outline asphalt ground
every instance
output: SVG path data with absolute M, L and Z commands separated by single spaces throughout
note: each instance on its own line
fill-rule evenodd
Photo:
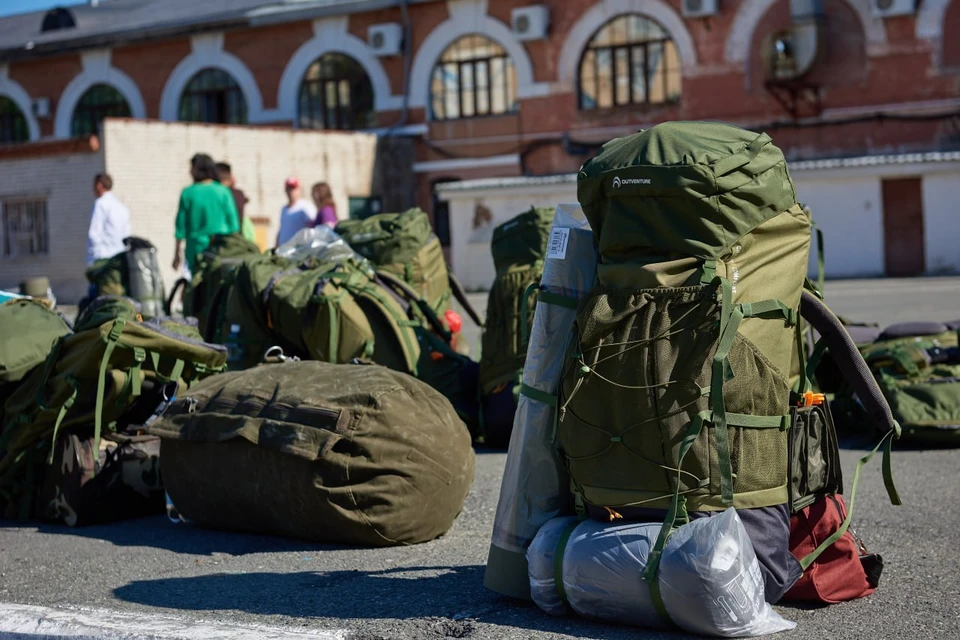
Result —
M 572 618 L 551 618 L 530 604 L 505 599 L 483 589 L 482 580 L 505 454 L 478 450 L 476 481 L 460 516 L 447 536 L 426 544 L 390 549 L 360 549 L 310 544 L 294 540 L 218 532 L 155 517 L 106 526 L 75 529 L 0 521 L 0 638 L 53 637 L 121 638 L 222 637 L 340 637 L 367 640 L 402 638 L 683 638 L 683 634 L 646 632 Z M 780 634 L 785 638 L 960 638 L 960 489 L 958 452 L 950 449 L 922 450 L 899 447 L 892 465 L 904 505 L 894 508 L 886 500 L 877 459 L 864 471 L 856 499 L 855 527 L 870 549 L 883 555 L 886 565 L 879 590 L 869 598 L 824 608 L 776 607 L 785 618 L 799 622 L 796 630 Z M 946 320 L 960 318 L 960 279 L 937 279 L 828 282 L 827 300 L 836 311 L 855 320 L 889 323 L 911 320 Z M 842 457 L 848 479 L 867 442 L 845 442 Z M 53 622 L 60 615 L 86 621 L 82 631 L 69 631 Z M 4 620 L 37 620 L 17 627 Z M 473 296 L 483 307 L 483 296 Z

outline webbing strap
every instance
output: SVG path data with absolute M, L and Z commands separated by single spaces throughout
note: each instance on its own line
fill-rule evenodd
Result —
M 103 403 L 105 388 L 105 378 L 108 364 L 126 323 L 126 319 L 121 317 L 114 320 L 113 325 L 107 337 L 105 349 L 100 364 L 95 409 L 95 420 L 93 449 L 95 457 L 99 451 L 103 417 Z M 99 461 L 95 458 L 95 470 L 99 473 Z
M 742 305 L 732 305 L 732 289 L 729 281 L 724 278 L 719 278 L 722 292 L 720 326 L 720 335 L 712 366 L 710 402 L 713 415 L 712 420 L 714 426 L 720 476 L 721 499 L 724 504 L 731 505 L 733 501 L 733 486 L 729 440 L 723 391 L 724 382 L 733 376 L 727 357 L 732 346 L 743 316 Z
M 893 481 L 890 460 L 891 449 L 894 436 L 899 437 L 900 433 L 899 424 L 896 429 L 888 431 L 869 454 L 860 459 L 857 464 L 851 486 L 849 502 L 847 509 L 847 516 L 836 532 L 827 538 L 813 551 L 802 559 L 800 563 L 804 571 L 828 548 L 840 539 L 848 529 L 853 517 L 856 491 L 859 480 L 860 473 L 864 465 L 869 462 L 882 446 L 884 447 L 883 464 L 883 477 L 885 486 L 892 504 L 899 506 L 901 501 Z
M 48 465 L 53 463 L 56 442 L 60 426 L 66 415 L 72 407 L 78 395 L 79 387 L 75 380 L 70 380 L 73 390 L 71 394 L 59 411 L 53 427 L 51 450 L 47 459 Z
M 333 364 L 337 363 L 339 336 L 339 329 L 337 319 L 337 307 L 340 300 L 334 300 L 327 297 L 326 304 L 328 315 L 329 328 L 328 335 L 328 361 Z
M 783 317 L 788 324 L 793 325 L 798 324 L 797 320 L 799 315 L 798 310 L 789 308 L 786 304 L 777 299 L 770 299 L 761 301 L 740 303 L 740 305 L 744 317 L 750 317 L 773 318 Z
M 799 363 L 799 376 L 797 392 L 801 395 L 808 391 L 810 380 L 810 375 L 807 368 L 806 361 L 806 345 L 803 337 L 803 333 L 801 327 L 801 323 L 798 322 L 795 326 L 795 339 Z
M 161 356 L 159 352 L 147 351 L 147 355 L 149 355 L 153 369 L 161 381 L 166 382 L 177 382 L 181 376 L 185 367 L 184 361 L 180 359 L 176 359 L 173 367 L 167 376 L 160 372 L 160 362 Z
M 544 289 L 541 289 L 538 294 L 538 302 L 549 304 L 575 310 L 578 308 L 579 300 L 575 297 L 554 293 Z
M 525 351 L 529 338 L 530 325 L 528 321 L 529 313 L 529 300 L 530 296 L 540 291 L 538 283 L 532 283 L 523 291 L 519 302 L 520 318 L 521 348 Z
M 146 351 L 140 347 L 134 347 L 134 360 L 135 362 L 130 371 L 131 381 L 131 386 L 130 397 L 140 397 L 142 389 L 141 371 L 142 365 L 146 358 Z
M 815 223 L 812 225 L 816 235 L 817 255 L 818 272 L 817 283 L 821 298 L 823 294 L 825 283 L 825 265 L 824 242 L 824 238 L 822 230 L 817 227 Z
M 807 377 L 812 380 L 819 365 L 820 361 L 827 350 L 827 344 L 823 339 L 819 339 L 816 343 L 806 364 L 806 369 Z
M 559 539 L 554 552 L 553 565 L 554 582 L 557 593 L 561 600 L 566 606 L 570 606 L 563 582 L 563 558 L 567 544 L 573 532 L 581 521 L 578 519 L 565 527 Z
M 520 393 L 525 396 L 555 408 L 557 405 L 557 398 L 555 394 L 551 394 L 532 387 L 524 383 L 521 383 L 520 388 Z
M 730 413 L 726 413 L 726 421 L 728 425 L 759 429 L 770 428 L 786 429 L 790 426 L 790 414 L 772 416 Z

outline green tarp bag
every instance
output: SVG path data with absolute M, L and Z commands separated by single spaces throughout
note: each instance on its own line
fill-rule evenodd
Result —
M 532 322 L 536 301 L 534 288 L 539 284 L 543 269 L 543 263 L 555 211 L 552 207 L 532 208 L 493 229 L 491 248 L 496 274 L 489 294 L 483 333 L 480 366 L 480 381 L 483 394 L 489 394 L 501 385 L 516 382 L 525 360 L 526 342 Z
M 110 258 L 97 261 L 86 272 L 86 277 L 96 290 L 94 298 L 105 295 L 117 295 L 130 297 L 140 303 L 143 316 L 148 318 L 161 316 L 164 312 L 165 298 L 163 279 L 157 258 L 156 248 L 147 240 L 132 236 L 123 240 L 127 249 Z
M 378 547 L 426 542 L 446 533 L 461 510 L 474 477 L 475 460 L 469 436 L 449 402 L 429 386 L 409 376 L 374 365 L 335 365 L 319 362 L 290 362 L 261 366 L 245 372 L 231 372 L 202 381 L 177 400 L 148 431 L 163 438 L 161 464 L 165 487 L 178 510 L 186 517 L 205 525 L 233 530 L 290 536 L 314 541 Z
M 960 346 L 958 342 L 959 321 L 947 324 L 926 322 L 905 323 L 886 328 L 874 341 L 857 345 L 889 404 L 895 418 L 901 426 L 904 439 L 915 444 L 960 445 Z M 875 428 L 864 412 L 857 395 L 841 376 L 834 374 L 829 377 L 840 382 L 835 390 L 834 408 L 839 426 L 852 430 L 872 432 Z M 834 368 L 832 355 L 828 352 L 823 356 L 825 366 L 817 369 L 817 375 L 826 378 L 824 368 Z
M 72 333 L 71 327 L 61 314 L 51 309 L 46 305 L 28 298 L 10 300 L 0 305 L 0 398 L 8 386 L 21 380 L 35 367 L 44 363 L 57 341 L 61 338 Z
M 192 382 L 223 369 L 226 361 L 226 348 L 204 343 L 194 329 L 191 338 L 189 327 L 175 333 L 164 325 L 172 321 L 141 322 L 130 315 L 131 303 L 100 307 L 113 309 L 117 314 L 97 326 L 66 335 L 58 341 L 42 366 L 35 367 L 6 399 L 2 409 L 0 437 L 0 499 L 8 515 L 29 516 L 48 461 L 59 433 L 92 428 L 94 452 L 99 450 L 101 434 L 106 429 L 115 430 L 127 423 L 136 424 L 147 419 L 159 404 L 187 388 Z

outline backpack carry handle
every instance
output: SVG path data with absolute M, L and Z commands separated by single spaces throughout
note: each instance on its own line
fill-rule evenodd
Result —
M 451 335 L 441 321 L 430 307 L 428 303 L 420 297 L 419 293 L 414 290 L 404 282 L 387 272 L 382 271 L 376 273 L 384 282 L 393 287 L 402 295 L 418 307 L 433 330 L 447 342 L 451 341 Z
M 175 283 L 168 298 L 167 299 L 164 305 L 164 313 L 168 316 L 172 316 L 172 311 L 173 303 L 178 292 L 182 287 L 184 290 L 189 281 L 185 278 L 181 277 Z
M 448 279 L 453 295 L 473 321 L 478 327 L 483 328 L 484 324 L 478 313 L 473 307 L 467 298 L 466 293 L 462 285 L 456 278 L 452 272 L 448 272 Z
M 864 406 L 871 421 L 883 431 L 892 431 L 899 437 L 900 427 L 894 418 L 888 403 L 869 368 L 856 345 L 837 317 L 832 313 L 828 307 L 811 292 L 803 290 L 800 307 L 801 316 L 819 332 L 821 339 L 829 350 L 843 375 L 851 385 Z

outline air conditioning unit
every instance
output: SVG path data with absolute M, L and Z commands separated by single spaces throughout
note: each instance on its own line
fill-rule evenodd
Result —
M 44 119 L 50 117 L 50 100 L 47 98 L 37 98 L 32 101 L 31 108 L 33 115 L 38 118 Z
M 793 26 L 789 29 L 775 32 L 766 38 L 762 55 L 767 80 L 771 82 L 796 80 L 810 71 L 818 60 L 820 52 L 820 27 L 817 21 L 811 20 Z
M 376 56 L 388 56 L 397 55 L 402 52 L 403 44 L 403 27 L 397 23 L 386 23 L 382 24 L 372 25 L 368 28 L 368 44 Z
M 915 13 L 917 4 L 916 0 L 871 0 L 872 11 L 874 16 L 881 18 L 904 15 L 909 15 Z
M 700 18 L 713 16 L 718 13 L 718 0 L 683 0 L 682 7 L 682 12 L 685 18 Z
M 521 41 L 530 41 L 546 38 L 549 27 L 549 8 L 544 5 L 532 5 L 513 9 L 511 13 L 511 22 L 512 30 L 517 39 Z

